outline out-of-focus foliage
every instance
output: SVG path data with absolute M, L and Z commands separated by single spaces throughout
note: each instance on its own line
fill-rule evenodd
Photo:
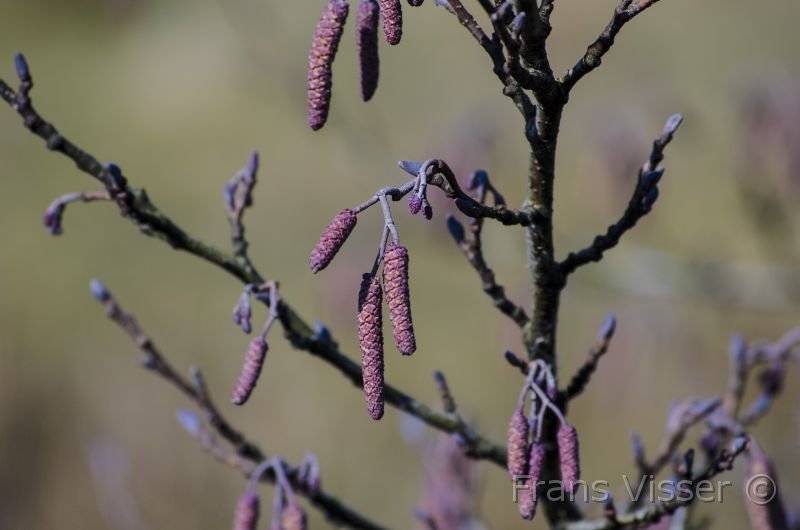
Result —
M 501 94 L 484 55 L 452 17 L 432 5 L 407 11 L 405 40 L 397 48 L 382 47 L 381 87 L 370 104 L 360 102 L 351 31 L 347 33 L 335 65 L 333 107 L 326 129 L 313 134 L 305 124 L 305 55 L 322 2 L 258 1 L 4 0 L 0 32 L 0 75 L 13 79 L 12 53 L 25 51 L 37 82 L 33 97 L 42 114 L 103 160 L 114 161 L 168 213 L 195 233 L 222 245 L 228 243 L 221 188 L 254 147 L 262 152 L 262 177 L 247 222 L 255 262 L 309 318 L 323 319 L 346 350 L 355 356 L 355 305 L 361 273 L 369 268 L 381 226 L 378 212 L 369 213 L 330 268 L 313 277 L 305 265 L 318 234 L 333 214 L 404 178 L 395 160 L 443 157 L 462 174 L 483 166 L 512 205 L 521 201 L 525 186 L 525 146 L 517 113 Z M 660 437 L 670 399 L 718 394 L 726 381 L 726 342 L 731 332 L 772 339 L 797 322 L 800 216 L 794 214 L 800 194 L 779 164 L 741 172 L 752 94 L 775 99 L 776 87 L 798 98 L 797 29 L 800 6 L 795 0 L 776 0 L 762 6 L 740 0 L 665 0 L 624 29 L 602 67 L 575 89 L 562 126 L 557 181 L 557 245 L 560 254 L 586 243 L 619 215 L 627 199 L 637 167 L 668 113 L 682 111 L 687 121 L 669 151 L 661 198 L 653 213 L 602 263 L 577 273 L 567 291 L 561 321 L 561 374 L 568 374 L 580 364 L 605 313 L 614 310 L 620 322 L 615 341 L 587 393 L 573 405 L 569 418 L 580 429 L 585 478 L 607 480 L 624 492 L 621 472 L 633 472 L 627 439 L 634 428 L 652 448 Z M 229 321 L 241 285 L 206 264 L 140 236 L 107 204 L 74 205 L 65 215 L 65 234 L 53 239 L 41 225 L 41 213 L 54 196 L 94 185 L 65 159 L 47 152 L 5 107 L 0 110 L 0 242 L 0 528 L 225 528 L 243 484 L 240 475 L 209 458 L 176 424 L 174 410 L 186 404 L 176 392 L 137 367 L 137 350 L 101 313 L 86 288 L 93 275 L 103 279 L 179 367 L 199 363 L 220 400 L 225 400 L 236 377 L 248 340 Z M 368 514 L 397 528 L 410 528 L 424 473 L 417 449 L 400 437 L 400 417 L 393 409 L 378 423 L 364 413 L 363 397 L 336 373 L 275 338 L 260 385 L 247 406 L 229 414 L 270 452 L 298 462 L 307 448 L 319 454 L 325 486 Z M 388 380 L 434 403 L 433 368 L 443 369 L 462 408 L 493 438 L 502 440 L 520 377 L 501 360 L 504 349 L 518 349 L 514 326 L 494 311 L 447 233 L 441 202 L 430 224 L 399 209 L 396 216 L 411 254 L 412 292 L 419 350 L 411 359 L 387 350 Z M 785 501 L 800 503 L 798 376 L 792 372 L 782 401 L 756 434 L 778 467 Z M 610 17 L 614 1 L 556 3 L 551 58 L 560 71 L 573 63 Z M 486 224 L 486 254 L 515 300 L 529 306 L 523 233 Z M 481 518 L 499 529 L 520 527 L 504 471 L 485 468 Z M 738 491 L 728 490 L 724 506 L 700 506 L 726 529 L 745 516 Z M 749 203 L 755 189 L 786 211 L 779 234 Z M 314 513 L 311 527 L 325 527 Z

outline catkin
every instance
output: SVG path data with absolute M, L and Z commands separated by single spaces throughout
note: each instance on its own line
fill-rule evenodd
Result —
M 328 266 L 347 239 L 357 224 L 357 216 L 351 209 L 344 209 L 333 218 L 322 233 L 310 256 L 309 263 L 312 272 L 316 273 Z
M 416 344 L 411 314 L 409 287 L 408 250 L 403 246 L 396 243 L 391 243 L 387 246 L 384 256 L 384 267 L 383 272 L 387 303 L 389 310 L 396 346 L 403 355 L 410 355 L 416 351 Z
M 559 455 L 561 476 L 563 486 L 566 491 L 574 494 L 577 487 L 580 476 L 579 447 L 577 432 L 574 427 L 566 424 L 562 424 L 559 429 L 557 435 L 557 442 Z
M 531 445 L 528 466 L 529 483 L 527 489 L 520 490 L 519 505 L 520 514 L 524 519 L 531 520 L 535 515 L 538 502 L 538 498 L 537 483 L 541 477 L 545 456 L 545 448 L 543 444 L 539 442 L 535 442 Z
M 268 346 L 265 340 L 260 336 L 253 339 L 249 344 L 241 372 L 233 391 L 231 399 L 234 405 L 242 405 L 247 401 L 255 387 L 263 366 L 266 355 L 268 350 Z
M 386 41 L 391 45 L 395 45 L 400 42 L 402 35 L 402 9 L 400 0 L 379 0 L 380 9 L 380 13 L 383 23 L 383 30 Z
M 363 387 L 369 415 L 376 420 L 380 419 L 384 412 L 384 350 L 382 328 L 382 291 L 379 278 L 372 274 L 364 274 L 359 296 L 358 329 L 359 342 L 362 358 Z
M 378 6 L 374 0 L 361 0 L 357 12 L 356 46 L 359 65 L 361 94 L 363 101 L 369 101 L 373 96 L 377 88 L 379 75 L 378 35 L 377 34 L 380 15 Z
M 308 123 L 313 130 L 319 130 L 326 122 L 330 106 L 332 83 L 332 66 L 341 38 L 350 7 L 345 0 L 329 0 L 316 27 L 309 56 L 307 102 L 308 118 Z
M 529 423 L 524 415 L 521 407 L 517 407 L 514 411 L 509 422 L 507 443 L 508 463 L 508 469 L 511 479 L 514 480 L 518 477 L 526 475 L 528 470 L 528 447 Z
M 233 530 L 255 530 L 257 525 L 260 509 L 259 497 L 254 491 L 249 491 L 241 496 L 236 506 Z
M 306 514 L 300 506 L 296 504 L 289 504 L 283 511 L 281 515 L 281 526 L 283 530 L 306 530 L 307 526 Z

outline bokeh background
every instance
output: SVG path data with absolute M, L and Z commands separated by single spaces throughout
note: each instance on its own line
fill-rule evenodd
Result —
M 396 160 L 442 157 L 462 175 L 484 167 L 513 205 L 521 203 L 525 187 L 525 145 L 516 111 L 500 92 L 483 53 L 450 15 L 429 1 L 420 9 L 406 9 L 406 35 L 398 47 L 381 46 L 381 85 L 373 103 L 359 102 L 352 31 L 347 31 L 335 67 L 333 109 L 327 127 L 314 134 L 305 125 L 305 65 L 308 45 L 323 2 L 279 2 L 275 0 L 1 0 L 0 76 L 13 82 L 13 52 L 25 51 L 34 72 L 36 105 L 67 136 L 105 161 L 114 161 L 167 212 L 193 233 L 224 247 L 229 243 L 220 190 L 255 147 L 264 161 L 255 206 L 246 216 L 254 261 L 306 318 L 326 321 L 345 350 L 355 357 L 354 306 L 360 275 L 371 264 L 381 226 L 378 212 L 369 212 L 332 267 L 315 277 L 307 269 L 308 254 L 325 222 L 339 209 L 359 203 L 378 188 L 407 178 L 395 167 Z M 622 212 L 650 143 L 670 113 L 681 111 L 687 118 L 668 154 L 661 198 L 654 211 L 602 262 L 573 276 L 564 299 L 559 340 L 562 374 L 569 374 L 582 362 L 605 315 L 613 310 L 620 320 L 617 337 L 587 393 L 573 405 L 570 417 L 580 430 L 585 479 L 606 479 L 623 492 L 621 474 L 633 472 L 629 435 L 635 429 L 654 452 L 671 400 L 718 395 L 725 387 L 729 336 L 775 339 L 798 322 L 800 247 L 800 71 L 797 60 L 800 3 L 782 0 L 755 5 L 743 0 L 666 0 L 626 27 L 605 64 L 577 87 L 564 117 L 558 158 L 557 239 L 559 254 L 584 245 Z M 231 527 L 233 505 L 245 486 L 240 474 L 210 458 L 177 424 L 174 412 L 188 404 L 175 390 L 139 368 L 139 352 L 88 295 L 89 278 L 101 278 L 181 370 L 199 364 L 223 405 L 238 372 L 247 340 L 229 321 L 241 285 L 205 263 L 142 236 L 108 204 L 76 205 L 67 210 L 64 235 L 52 238 L 41 224 L 41 215 L 53 197 L 96 184 L 24 130 L 10 108 L 0 111 L 0 243 L 0 528 L 210 529 Z M 320 456 L 325 486 L 367 514 L 394 528 L 412 528 L 427 464 L 422 457 L 432 434 L 391 409 L 380 423 L 365 415 L 362 395 L 332 369 L 293 349 L 276 333 L 262 381 L 247 407 L 222 406 L 231 419 L 269 452 L 298 462 L 307 449 Z M 519 374 L 502 362 L 502 351 L 521 349 L 515 327 L 494 310 L 443 226 L 447 205 L 438 202 L 430 224 L 397 208 L 398 225 L 411 252 L 414 313 L 420 350 L 408 360 L 388 349 L 387 380 L 435 405 L 432 369 L 445 371 L 464 412 L 494 439 L 501 440 L 520 385 Z M 782 401 L 755 432 L 778 466 L 784 500 L 800 504 L 799 377 L 792 372 Z M 615 1 L 558 2 L 550 44 L 552 64 L 560 71 L 572 64 L 607 22 Z M 489 224 L 485 232 L 488 259 L 516 302 L 530 307 L 522 230 Z M 520 528 L 505 472 L 482 464 L 480 512 L 490 528 Z M 726 476 L 736 483 L 723 504 L 700 507 L 723 528 L 744 528 L 740 470 Z M 316 513 L 311 527 L 328 527 Z

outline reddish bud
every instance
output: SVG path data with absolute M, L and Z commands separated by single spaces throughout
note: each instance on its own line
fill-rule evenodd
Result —
M 332 66 L 341 38 L 350 7 L 345 0 L 329 0 L 316 27 L 309 56 L 307 103 L 309 125 L 314 130 L 320 129 L 326 122 L 330 105 L 332 82 Z
M 248 399 L 255 387 L 263 366 L 268 349 L 268 345 L 261 336 L 255 338 L 249 343 L 241 373 L 233 391 L 231 398 L 234 405 L 243 405 Z
M 557 441 L 559 454 L 561 475 L 562 482 L 565 490 L 574 494 L 580 478 L 579 447 L 577 432 L 574 427 L 566 424 L 562 424 L 557 433 Z
M 538 497 L 537 484 L 540 478 L 544 464 L 545 454 L 545 449 L 543 444 L 539 442 L 535 442 L 531 445 L 528 466 L 529 481 L 526 488 L 519 490 L 519 510 L 522 517 L 527 520 L 531 520 L 535 515 L 538 502 Z
M 307 526 L 306 514 L 301 507 L 295 504 L 291 504 L 281 513 L 281 526 L 283 530 L 306 530 Z
M 384 267 L 383 272 L 387 303 L 389 309 L 396 346 L 403 355 L 410 355 L 416 351 L 416 344 L 411 316 L 409 286 L 409 273 L 408 268 L 409 260 L 407 248 L 396 243 L 392 243 L 387 246 L 384 258 Z
M 358 326 L 359 343 L 362 356 L 362 366 L 363 386 L 369 415 L 376 420 L 380 419 L 384 412 L 384 351 L 382 327 L 382 288 L 378 277 L 371 274 L 364 274 L 359 295 L 359 311 L 357 320 Z
M 252 491 L 248 491 L 238 501 L 235 513 L 234 526 L 234 530 L 255 530 L 259 518 L 260 506 L 258 495 Z
M 383 23 L 383 30 L 386 41 L 391 45 L 395 45 L 400 42 L 402 35 L 402 9 L 400 0 L 379 0 L 380 4 L 380 12 Z
M 310 256 L 309 265 L 312 271 L 316 273 L 328 266 L 347 239 L 357 223 L 357 216 L 351 209 L 344 209 L 335 216 L 324 230 Z
M 357 12 L 356 47 L 359 62 L 361 93 L 363 101 L 369 101 L 377 89 L 379 74 L 378 36 L 379 8 L 374 0 L 361 0 Z
M 508 468 L 511 479 L 515 480 L 516 477 L 526 475 L 528 470 L 528 448 L 529 426 L 528 420 L 525 416 L 521 407 L 517 407 L 514 411 L 509 422 L 507 443 L 508 463 Z

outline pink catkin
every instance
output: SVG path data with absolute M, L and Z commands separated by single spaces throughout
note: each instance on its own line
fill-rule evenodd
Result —
M 364 274 L 359 296 L 358 329 L 359 342 L 362 356 L 362 364 L 363 386 L 369 415 L 376 420 L 380 419 L 384 413 L 384 349 L 382 329 L 382 291 L 379 278 L 371 274 Z
M 281 515 L 281 526 L 283 530 L 307 530 L 307 521 L 305 512 L 303 511 L 301 507 L 295 504 L 291 504 L 285 508 Z
M 383 21 L 383 30 L 386 41 L 391 45 L 395 45 L 400 42 L 402 35 L 402 8 L 400 0 L 379 0 L 380 10 L 380 14 Z
M 262 337 L 256 337 L 249 343 L 241 373 L 232 393 L 231 401 L 236 405 L 243 405 L 249 398 L 256 385 L 258 379 L 261 372 L 268 349 L 268 346 Z
M 517 408 L 512 415 L 509 423 L 507 443 L 508 463 L 509 474 L 512 480 L 520 476 L 526 475 L 528 470 L 528 446 L 529 424 L 522 411 L 521 408 Z
M 538 500 L 537 482 L 540 480 L 544 463 L 545 455 L 545 449 L 543 444 L 539 442 L 535 442 L 531 445 L 528 466 L 529 481 L 526 489 L 519 489 L 519 508 L 520 514 L 524 519 L 531 520 L 535 516 Z
M 258 495 L 254 492 L 248 491 L 238 501 L 235 513 L 233 530 L 255 530 L 259 518 L 260 506 Z
M 316 27 L 309 56 L 307 103 L 308 117 L 308 123 L 313 130 L 319 130 L 326 122 L 330 106 L 332 83 L 332 65 L 338 48 L 349 11 L 349 6 L 345 0 L 329 0 Z
M 357 216 L 351 209 L 345 209 L 338 213 L 330 222 L 321 235 L 315 247 L 312 251 L 309 261 L 309 266 L 315 274 L 328 266 L 357 224 Z
M 387 303 L 389 310 L 396 346 L 403 355 L 410 355 L 416 351 L 416 344 L 411 314 L 409 287 L 409 261 L 408 252 L 406 248 L 396 243 L 392 243 L 387 246 L 384 256 L 384 267 L 383 272 Z
M 361 0 L 357 12 L 356 46 L 360 72 L 361 93 L 363 101 L 369 101 L 373 96 L 377 88 L 379 76 L 378 38 L 377 34 L 379 19 L 379 7 L 374 0 Z
M 560 464 L 561 478 L 564 489 L 568 492 L 574 493 L 577 487 L 580 476 L 579 447 L 577 432 L 573 426 L 564 424 L 560 426 L 557 435 L 557 441 Z

